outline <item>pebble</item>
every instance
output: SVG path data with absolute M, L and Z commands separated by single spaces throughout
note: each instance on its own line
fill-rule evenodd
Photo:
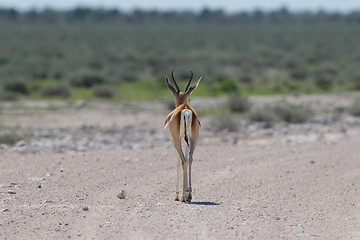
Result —
M 117 195 L 118 198 L 121 199 L 125 199 L 126 198 L 126 194 L 125 190 L 121 190 Z
M 23 147 L 27 145 L 27 143 L 25 141 L 21 140 L 19 141 L 15 144 L 15 147 Z
M 8 212 L 10 210 L 7 208 L 0 210 L 3 212 Z
M 8 190 L 7 193 L 10 194 L 16 194 L 16 191 L 14 190 Z
M 88 206 L 83 206 L 82 210 L 83 208 L 83 211 L 88 211 L 89 210 Z

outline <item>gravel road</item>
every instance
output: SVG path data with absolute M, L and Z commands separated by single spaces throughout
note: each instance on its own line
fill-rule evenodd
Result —
M 182 238 L 189 239 L 360 239 L 360 135 L 356 132 L 350 136 L 340 138 L 330 143 L 322 141 L 299 143 L 285 143 L 279 140 L 254 143 L 249 142 L 200 144 L 194 156 L 193 173 L 193 202 L 189 204 L 174 201 L 176 167 L 175 152 L 172 148 L 158 147 L 138 150 L 120 149 L 106 151 L 66 152 L 62 153 L 42 152 L 35 154 L 27 153 L 7 152 L 1 155 L 0 168 L 0 239 L 178 239 Z M 124 200 L 116 196 L 123 190 L 127 194 Z
M 215 133 L 209 130 L 211 117 L 201 117 L 202 125 L 200 140 L 195 153 L 192 173 L 193 203 L 175 202 L 176 166 L 177 156 L 172 146 L 162 133 L 163 122 L 168 110 L 161 104 L 150 104 L 153 108 L 149 110 L 149 103 L 142 105 L 122 105 L 99 103 L 89 104 L 80 101 L 74 105 L 64 102 L 21 102 L 0 105 L 0 122 L 9 133 L 29 134 L 30 140 L 17 142 L 14 146 L 0 145 L 0 240 L 76 239 L 270 239 L 360 239 L 360 118 L 344 117 L 338 121 L 318 120 L 300 125 L 278 124 L 269 129 L 257 124 L 248 124 L 238 132 L 232 133 L 223 132 Z M 349 106 L 351 100 L 344 96 L 307 96 L 298 98 L 291 97 L 286 101 L 301 101 L 317 109 Z M 193 102 L 198 108 L 217 107 L 222 102 L 202 100 Z M 282 99 L 271 98 L 252 98 L 255 106 Z

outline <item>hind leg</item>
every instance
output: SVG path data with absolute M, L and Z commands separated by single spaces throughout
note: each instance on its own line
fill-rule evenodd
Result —
M 190 150 L 189 146 L 185 145 L 185 158 L 186 160 L 184 164 L 183 165 L 184 181 L 183 194 L 182 201 L 186 202 L 190 202 L 192 198 L 191 191 L 191 185 L 190 183 L 191 179 L 190 174 L 191 174 L 189 166 L 189 150 Z
M 187 161 L 188 173 L 188 187 L 186 195 L 186 200 L 187 202 L 191 202 L 192 198 L 192 194 L 191 179 L 191 170 L 192 162 L 193 158 L 192 157 L 194 150 L 194 142 L 192 137 L 190 137 L 190 143 L 188 149 Z
M 177 175 L 176 188 L 176 192 L 175 201 L 179 201 L 179 192 L 180 194 L 179 189 L 180 174 L 181 158 L 178 162 L 177 160 Z

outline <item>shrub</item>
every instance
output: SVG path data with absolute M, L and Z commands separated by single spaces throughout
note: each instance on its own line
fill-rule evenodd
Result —
M 8 81 L 4 83 L 4 87 L 3 85 L 5 91 L 17 93 L 25 95 L 29 93 L 28 87 L 25 81 L 21 80 L 11 80 L 13 81 Z
M 360 76 L 359 79 L 353 81 L 353 85 L 352 89 L 355 90 L 360 90 Z
M 15 145 L 18 141 L 22 140 L 22 137 L 19 135 L 15 133 L 11 132 L 0 132 L 0 144 L 13 145 Z
M 359 117 L 360 115 L 360 97 L 356 97 L 358 98 L 355 98 L 353 102 L 349 108 L 349 112 L 351 115 Z
M 139 80 L 139 77 L 137 73 L 132 71 L 125 71 L 121 73 L 119 77 L 120 78 L 120 82 L 133 82 Z
M 248 117 L 249 119 L 249 120 L 257 122 L 264 122 L 268 124 L 271 124 L 280 120 L 272 110 L 266 107 L 262 107 L 264 108 L 256 109 L 250 112 Z
M 54 85 L 48 85 L 41 88 L 40 93 L 42 96 L 49 97 L 53 97 L 51 96 L 58 97 L 62 97 L 66 98 L 70 96 L 71 94 L 70 90 L 68 86 L 63 84 L 58 84 Z
M 249 84 L 253 82 L 253 77 L 251 73 L 249 72 L 242 72 L 239 78 L 239 81 L 246 84 Z
M 99 86 L 95 88 L 94 93 L 95 96 L 101 98 L 113 98 L 115 94 L 114 88 L 110 86 Z
M 338 71 L 336 68 L 336 67 L 329 63 L 322 63 L 315 72 L 315 81 L 317 86 L 322 90 L 328 91 L 329 90 L 333 87 L 335 81 L 338 75 Z
M 71 85 L 81 88 L 80 87 L 90 88 L 94 86 L 95 85 L 101 84 L 105 82 L 105 77 L 98 73 L 90 71 L 83 71 L 76 73 L 70 77 L 70 81 Z
M 229 77 L 225 76 L 220 76 L 215 79 L 215 82 L 217 86 L 217 90 L 221 92 L 228 93 L 234 92 L 238 91 L 238 86 L 235 80 Z
M 290 123 L 302 123 L 308 121 L 314 114 L 313 110 L 305 106 L 301 105 L 292 104 L 286 103 L 280 103 L 273 105 L 267 105 L 262 108 L 252 111 L 249 115 L 249 120 L 255 121 L 262 122 L 272 123 L 278 121 L 282 121 Z
M 308 121 L 314 114 L 313 110 L 303 105 L 292 104 L 286 103 L 280 103 L 276 105 L 275 105 L 271 108 L 275 115 L 277 116 L 283 121 L 290 123 L 302 123 Z
M 8 91 L 0 91 L 0 101 L 14 101 L 18 100 L 18 96 L 19 97 L 17 93 Z
M 308 75 L 308 74 L 307 70 L 303 67 L 295 67 L 297 68 L 293 68 L 290 73 L 290 76 L 295 79 L 305 79 Z
M 216 132 L 224 131 L 225 130 L 231 132 L 235 132 L 239 129 L 240 123 L 235 120 L 234 117 L 228 114 L 222 114 L 216 116 L 211 120 L 210 125 L 211 125 L 213 130 Z
M 334 79 L 331 77 L 326 75 L 322 75 L 315 79 L 317 80 L 315 81 L 317 86 L 322 90 L 323 90 L 327 91 L 331 89 L 334 83 Z
M 251 105 L 248 99 L 248 98 L 243 97 L 239 94 L 237 93 L 233 93 L 229 95 L 228 102 L 228 106 L 232 112 L 237 112 L 242 113 L 247 111 L 250 109 Z

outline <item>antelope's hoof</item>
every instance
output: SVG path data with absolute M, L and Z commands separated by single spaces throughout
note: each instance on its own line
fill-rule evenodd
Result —
M 174 200 L 177 201 L 179 201 L 179 192 L 176 192 L 176 195 Z
M 192 198 L 192 196 L 191 192 L 185 192 L 185 194 L 182 198 L 182 201 L 185 202 L 191 202 Z

